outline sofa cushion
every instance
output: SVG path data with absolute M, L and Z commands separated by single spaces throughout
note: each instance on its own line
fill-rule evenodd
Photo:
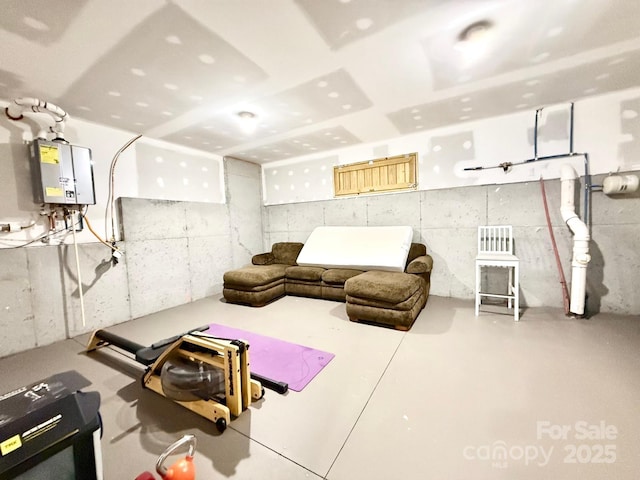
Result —
M 398 310 L 408 310 L 412 309 L 416 302 L 424 297 L 424 293 L 419 289 L 406 299 L 397 303 L 393 303 L 367 298 L 361 298 L 348 295 L 346 297 L 347 302 L 353 305 L 361 305 L 374 308 Z
M 291 266 L 286 269 L 285 273 L 286 279 L 294 279 L 298 280 L 311 281 L 313 282 L 322 280 L 322 276 L 325 271 L 325 269 L 321 267 L 295 266 Z
M 275 258 L 273 254 L 274 253 L 268 252 L 267 253 L 263 253 L 255 255 L 252 258 L 252 264 L 255 265 L 267 265 L 275 263 Z
M 345 282 L 345 291 L 348 296 L 376 300 L 387 303 L 396 304 L 404 301 L 411 297 L 423 284 L 423 280 L 418 276 L 400 272 L 389 272 L 372 270 L 351 278 Z
M 433 263 L 432 257 L 427 255 L 423 255 L 416 258 L 411 261 L 407 266 L 406 272 L 413 274 L 426 273 L 431 272 Z
M 346 280 L 362 273 L 365 273 L 361 270 L 349 269 L 332 268 L 325 271 L 322 275 L 322 281 L 328 284 L 339 285 L 343 285 Z
M 410 262 L 418 257 L 426 255 L 426 247 L 424 244 L 420 243 L 411 243 L 407 259 L 407 263 L 411 263 Z
M 225 272 L 223 278 L 225 287 L 237 285 L 240 286 L 251 287 L 269 284 L 279 279 L 283 279 L 288 265 L 276 264 L 271 265 L 252 265 Z
M 261 307 L 274 300 L 285 295 L 285 285 L 283 279 L 278 282 L 273 282 L 277 284 L 269 288 L 253 291 L 240 290 L 235 288 L 223 288 L 223 295 L 226 301 L 230 303 L 242 304 L 257 307 Z
M 300 252 L 304 245 L 298 242 L 278 242 L 273 244 L 272 248 L 272 252 L 274 257 L 274 262 L 277 263 L 291 265 L 296 265 L 296 260 Z

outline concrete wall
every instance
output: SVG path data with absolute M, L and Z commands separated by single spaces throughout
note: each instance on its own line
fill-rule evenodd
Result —
M 475 186 L 370 196 L 313 202 L 265 206 L 265 250 L 276 241 L 305 241 L 311 231 L 318 225 L 411 225 L 414 230 L 414 241 L 425 243 L 434 260 L 431 290 L 433 295 L 473 299 L 475 282 L 474 261 L 477 249 L 477 225 L 514 225 L 515 251 L 521 262 L 521 301 L 524 306 L 563 307 L 559 277 L 545 216 L 540 185 L 538 181 L 501 185 Z M 588 312 L 602 311 L 636 315 L 640 313 L 640 299 L 634 286 L 640 283 L 640 256 L 637 252 L 637 239 L 640 235 L 640 194 L 614 198 L 599 192 L 592 192 L 591 262 L 588 269 Z M 546 180 L 545 186 L 553 229 L 567 281 L 571 280 L 571 265 L 572 235 L 560 216 L 560 180 Z M 499 271 L 489 271 L 489 281 L 497 283 Z M 601 184 L 603 176 L 593 176 L 593 185 Z M 582 195 L 577 195 L 577 210 L 581 211 Z
M 252 256 L 263 249 L 262 230 L 263 232 L 261 209 L 262 188 L 261 177 L 261 169 L 258 165 L 225 156 L 225 176 L 226 194 L 230 224 L 233 265 L 238 266 L 250 263 Z
M 232 267 L 230 224 L 226 205 L 125 198 L 121 200 L 122 231 L 126 240 L 127 276 L 131 307 L 131 317 L 135 318 L 199 299 L 220 292 L 222 272 Z
M 84 332 L 122 322 L 131 319 L 131 312 L 128 289 L 126 256 L 116 268 L 111 263 L 111 254 L 108 248 L 100 244 L 80 244 L 79 249 L 80 269 L 84 295 L 85 324 L 83 327 L 80 305 L 77 270 L 73 245 L 47 246 L 16 249 L 0 249 L 0 318 L 0 326 L 3 336 L 0 346 L 0 357 L 74 336 Z
M 260 206 L 260 170 L 258 166 L 230 159 L 225 161 L 228 199 L 234 198 L 234 205 L 133 198 L 119 198 L 118 205 L 121 231 L 125 241 L 118 244 L 125 253 L 116 266 L 112 265 L 110 249 L 99 243 L 82 243 L 78 245 L 84 300 L 85 326 L 82 322 L 74 246 L 67 244 L 0 250 L 0 328 L 4 333 L 0 345 L 0 357 L 50 343 L 112 325 L 221 292 L 223 271 L 246 264 L 252 255 L 262 251 L 262 227 Z

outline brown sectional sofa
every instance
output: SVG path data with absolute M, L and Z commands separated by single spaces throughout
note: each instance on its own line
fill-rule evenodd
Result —
M 294 295 L 346 302 L 346 310 L 350 320 L 376 323 L 394 327 L 401 330 L 408 330 L 426 303 L 429 294 L 432 259 L 426 252 L 426 246 L 419 243 L 411 243 L 404 272 L 393 272 L 373 270 L 366 271 L 346 268 L 330 268 L 297 265 L 296 260 L 304 244 L 295 242 L 280 242 L 273 245 L 271 252 L 255 255 L 252 259 L 252 265 L 226 272 L 224 276 L 223 296 L 227 302 L 259 307 L 285 295 Z

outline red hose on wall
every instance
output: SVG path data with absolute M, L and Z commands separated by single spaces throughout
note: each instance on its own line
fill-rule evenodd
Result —
M 570 310 L 570 303 L 567 285 L 559 255 L 551 223 L 543 179 L 541 176 L 540 181 L 541 189 L 547 224 L 549 231 L 556 261 L 559 272 L 563 298 L 564 310 L 565 315 L 568 315 Z

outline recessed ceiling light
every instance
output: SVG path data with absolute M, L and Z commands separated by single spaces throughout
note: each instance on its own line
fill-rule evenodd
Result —
M 363 17 L 365 18 L 361 18 L 356 21 L 356 26 L 359 30 L 364 31 L 369 29 L 373 24 L 373 20 L 371 18 Z
M 198 56 L 198 58 L 202 63 L 207 64 L 211 64 L 215 63 L 215 58 L 210 55 L 206 54 L 202 54 Z
M 43 22 L 39 20 L 29 16 L 25 16 L 24 18 L 23 16 L 23 23 L 33 29 L 39 31 L 46 31 L 50 30 L 49 26 Z

